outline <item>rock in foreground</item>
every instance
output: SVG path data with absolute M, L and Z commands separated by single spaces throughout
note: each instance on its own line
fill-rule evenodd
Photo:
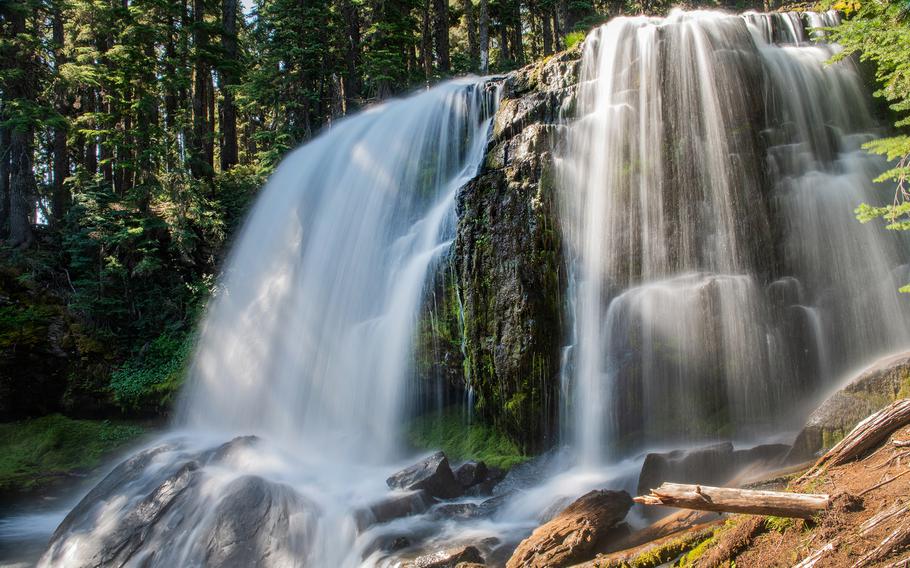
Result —
M 442 451 L 436 453 L 407 468 L 396 473 L 387 479 L 388 486 L 393 489 L 423 490 L 430 496 L 441 499 L 451 499 L 459 496 L 463 493 L 463 489 L 451 470 L 447 457 Z
M 507 568 L 557 568 L 570 565 L 587 560 L 594 554 L 595 546 L 614 526 L 624 519 L 633 502 L 631 496 L 624 491 L 595 490 L 581 497 L 547 523 L 537 528 L 530 537 L 521 542 L 507 564 Z
M 465 546 L 444 550 L 418 557 L 413 563 L 405 565 L 409 568 L 454 568 L 465 564 L 484 565 L 484 560 L 478 549 L 472 546 Z
M 102 566 L 257 566 L 266 568 L 286 565 L 284 558 L 306 559 L 312 548 L 320 512 L 317 506 L 288 486 L 251 475 L 228 478 L 208 474 L 210 465 L 221 471 L 235 456 L 256 446 L 256 438 L 238 438 L 215 449 L 193 452 L 178 444 L 166 444 L 143 451 L 120 464 L 69 513 L 56 531 L 38 565 L 43 567 L 94 568 Z

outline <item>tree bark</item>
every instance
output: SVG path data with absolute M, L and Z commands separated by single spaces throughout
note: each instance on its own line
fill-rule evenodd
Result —
M 221 96 L 220 129 L 221 136 L 220 159 L 220 166 L 222 171 L 228 171 L 238 163 L 237 113 L 231 88 L 236 82 L 235 71 L 238 67 L 237 20 L 238 5 L 236 0 L 222 0 L 222 31 L 221 44 L 225 60 L 219 73 Z
M 343 111 L 345 115 L 357 108 L 362 86 L 358 69 L 360 63 L 361 49 L 360 12 L 352 0 L 341 0 L 341 12 L 344 24 L 345 36 L 345 47 L 344 51 L 345 61 L 345 69 L 342 82 L 344 107 Z
M 769 515 L 809 519 L 828 508 L 830 504 L 830 496 L 822 494 L 804 494 L 768 491 L 761 491 L 670 483 L 665 483 L 656 489 L 652 489 L 650 495 L 636 497 L 634 501 L 647 505 L 660 505 L 706 511 Z
M 541 16 L 542 34 L 543 55 L 546 56 L 553 53 L 553 44 L 551 24 L 550 16 L 549 12 L 545 10 Z
M 481 74 L 487 74 L 489 66 L 489 9 L 488 0 L 480 0 L 479 19 L 479 59 L 480 57 L 479 69 Z
M 31 220 L 34 214 L 36 184 L 33 171 L 33 162 L 32 158 L 34 133 L 32 126 L 22 129 L 13 129 L 11 136 L 10 197 L 9 244 L 14 247 L 27 247 L 31 245 L 34 239 L 31 224 Z
M 448 0 L 434 0 L 434 33 L 436 58 L 439 71 L 447 74 L 450 70 L 449 22 L 448 13 Z
M 478 69 L 479 55 L 479 49 L 477 37 L 476 22 L 472 0 L 462 0 L 462 7 L 464 12 L 466 33 L 468 45 L 469 67 L 472 71 Z
M 8 227 L 9 215 L 10 166 L 11 148 L 11 131 L 9 127 L 5 126 L 0 126 L 0 237 L 4 236 Z M 0 122 L 6 118 L 0 111 Z
M 207 138 L 209 130 L 208 121 L 208 96 L 207 87 L 210 81 L 209 70 L 203 52 L 206 46 L 207 40 L 204 28 L 205 0 L 193 0 L 193 40 L 195 53 L 193 91 L 192 98 L 193 120 L 193 138 L 191 146 L 190 167 L 193 176 L 197 179 L 210 179 L 212 175 L 211 166 L 207 154 Z
M 69 163 L 67 141 L 68 128 L 64 123 L 54 126 L 53 133 L 53 181 L 51 211 L 53 218 L 49 220 L 55 225 L 61 221 L 69 208 L 71 199 L 65 181 L 69 174 Z M 55 67 L 58 71 L 65 62 L 64 50 L 64 26 L 62 9 L 59 2 L 55 2 L 52 27 L 54 61 Z M 67 96 L 59 79 L 55 87 L 55 101 L 57 113 L 63 117 L 67 112 L 66 100 Z
M 421 42 L 421 56 L 425 77 L 428 82 L 432 75 L 432 43 L 430 19 L 431 17 L 431 0 L 424 0 L 422 4 Z

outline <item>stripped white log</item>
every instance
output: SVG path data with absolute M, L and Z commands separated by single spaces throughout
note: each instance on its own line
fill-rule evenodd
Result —
M 647 505 L 661 505 L 689 509 L 722 512 L 767 515 L 809 519 L 829 508 L 831 500 L 827 494 L 807 494 L 727 488 L 671 483 L 664 483 L 659 488 L 650 490 L 652 494 L 636 497 L 634 501 Z

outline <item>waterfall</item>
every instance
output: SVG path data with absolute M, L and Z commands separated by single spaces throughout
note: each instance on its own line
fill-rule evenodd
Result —
M 454 238 L 455 192 L 478 172 L 499 93 L 480 78 L 450 81 L 412 97 L 379 105 L 340 122 L 284 159 L 262 192 L 236 242 L 205 319 L 173 432 L 121 463 L 74 508 L 59 527 L 39 566 L 127 565 L 132 566 L 360 566 L 375 549 L 369 506 L 389 494 L 385 480 L 404 458 L 401 425 L 405 421 L 417 321 L 429 275 Z
M 454 192 L 475 175 L 482 158 L 491 111 L 489 94 L 479 82 L 455 81 L 403 101 L 386 104 L 343 122 L 288 156 L 278 168 L 252 212 L 228 262 L 223 281 L 205 319 L 178 422 L 190 428 L 263 435 L 307 445 L 314 450 L 382 462 L 397 456 L 417 316 L 430 267 L 449 246 L 454 236 Z
M 850 60 L 827 66 L 835 47 L 815 42 L 825 36 L 817 27 L 837 24 L 837 14 L 743 14 L 674 11 L 668 18 L 618 18 L 592 32 L 585 41 L 577 106 L 560 169 L 562 215 L 571 267 L 571 364 L 564 365 L 570 440 L 586 464 L 597 464 L 649 444 L 755 436 L 793 408 L 793 403 L 831 383 L 845 370 L 890 348 L 910 343 L 907 302 L 899 302 L 893 271 L 907 261 L 905 242 L 878 227 L 860 225 L 851 214 L 860 201 L 879 202 L 887 194 L 869 182 L 885 164 L 861 151 L 860 145 L 878 132 L 858 73 Z

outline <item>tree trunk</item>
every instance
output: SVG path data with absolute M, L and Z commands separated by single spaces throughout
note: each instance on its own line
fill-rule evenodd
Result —
M 830 504 L 830 496 L 821 494 L 804 494 L 768 491 L 761 491 L 670 483 L 663 483 L 659 488 L 651 490 L 651 494 L 634 498 L 636 502 L 646 505 L 661 505 L 673 507 L 706 511 L 768 515 L 809 519 L 828 508 Z
M 480 73 L 485 75 L 488 71 L 489 65 L 489 9 L 488 0 L 480 0 L 479 19 L 479 43 Z
M 10 185 L 11 129 L 6 126 L 0 126 L 0 237 L 5 236 L 9 221 Z M 0 111 L 0 122 L 4 121 L 5 117 Z
M 65 181 L 69 174 L 69 167 L 67 141 L 67 125 L 55 125 L 53 132 L 53 183 L 51 205 L 52 223 L 57 225 L 63 218 L 69 208 L 71 198 Z M 53 17 L 53 25 L 54 63 L 57 70 L 66 62 L 63 54 L 64 40 L 64 27 L 62 9 L 58 2 L 55 6 Z M 67 114 L 66 93 L 59 81 L 55 86 L 55 101 L 58 113 L 62 116 Z
M 476 21 L 474 13 L 474 9 L 472 0 L 462 0 L 462 7 L 464 12 L 468 46 L 469 66 L 470 70 L 476 70 L 478 66 L 479 56 L 476 25 Z
M 430 79 L 432 75 L 432 43 L 430 19 L 431 15 L 431 0 L 423 0 L 422 9 L 421 40 L 421 56 L 426 80 Z
M 541 16 L 542 36 L 543 55 L 546 56 L 553 53 L 553 45 L 551 23 L 549 12 L 545 10 Z
M 448 11 L 448 0 L 434 0 L 434 33 L 436 57 L 439 71 L 447 74 L 450 70 L 449 24 Z
M 359 99 L 361 95 L 361 84 L 359 71 L 361 48 L 360 15 L 359 10 L 352 0 L 341 0 L 341 12 L 344 24 L 345 38 L 345 47 L 344 51 L 345 67 L 342 84 L 343 88 L 344 113 L 348 114 L 357 108 Z
M 192 98 L 193 120 L 193 131 L 190 160 L 190 168 L 193 176 L 197 179 L 211 179 L 212 173 L 207 157 L 208 115 L 208 97 L 207 86 L 210 80 L 208 67 L 203 54 L 206 43 L 206 35 L 204 31 L 204 16 L 205 4 L 204 0 L 193 0 L 193 40 L 195 53 L 193 91 Z
M 34 239 L 31 225 L 31 219 L 34 214 L 36 182 L 34 177 L 32 157 L 34 130 L 30 127 L 25 129 L 14 129 L 11 133 L 10 199 L 9 236 L 9 244 L 14 247 L 27 247 L 31 245 Z
M 524 65 L 524 53 L 522 33 L 521 6 L 520 0 L 513 0 L 512 5 L 513 15 L 512 13 L 513 23 L 511 27 L 511 54 L 514 61 L 517 65 Z
M 235 71 L 238 67 L 237 26 L 237 0 L 222 0 L 222 33 L 221 44 L 225 60 L 219 73 L 221 95 L 220 130 L 221 134 L 220 159 L 220 166 L 222 171 L 227 171 L 238 163 L 237 113 L 231 88 L 236 82 Z

